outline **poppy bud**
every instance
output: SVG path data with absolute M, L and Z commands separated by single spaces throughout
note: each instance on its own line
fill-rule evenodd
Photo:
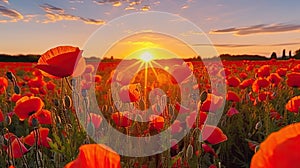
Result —
M 70 97 L 71 96 L 65 95 L 63 101 L 63 105 L 64 103 L 65 108 L 71 108 L 72 104 L 72 101 Z
M 38 121 L 36 118 L 33 118 L 32 121 L 32 123 L 31 123 L 33 127 L 37 127 L 39 122 Z
M 11 124 L 12 121 L 10 116 L 6 115 L 5 118 L 4 123 L 5 121 L 5 125 L 7 125 L 7 126 Z
M 202 91 L 200 95 L 200 101 L 203 102 L 207 99 L 208 95 L 209 94 L 205 91 Z
M 89 136 L 93 137 L 95 133 L 95 127 L 93 123 L 91 122 L 89 122 L 87 126 L 87 132 Z
M 13 82 L 14 82 L 16 78 L 15 77 L 13 73 L 9 71 L 7 72 L 6 73 L 7 78 Z
M 88 93 L 89 92 L 85 89 L 84 88 L 81 92 L 81 93 L 83 97 L 87 97 Z
M 53 102 L 56 107 L 60 106 L 59 105 L 59 101 L 56 99 L 54 99 Z
M 186 151 L 186 157 L 188 160 L 192 158 L 193 154 L 193 146 L 190 144 L 189 144 Z
M 15 85 L 14 87 L 14 91 L 16 94 L 20 94 L 20 90 L 19 86 Z
M 70 84 L 71 82 L 71 86 L 76 87 L 76 80 L 74 79 L 69 80 L 71 81 Z
M 255 128 L 257 130 L 261 128 L 262 126 L 262 122 L 260 121 L 256 123 Z

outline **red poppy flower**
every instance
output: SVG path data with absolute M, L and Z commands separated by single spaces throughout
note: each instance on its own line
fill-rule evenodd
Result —
M 129 112 L 116 112 L 112 114 L 111 117 L 113 121 L 114 121 L 117 126 L 122 127 L 127 127 L 131 126 L 132 122 L 133 121 L 129 119 Z
M 226 98 L 228 101 L 239 102 L 240 100 L 239 96 L 234 92 L 232 91 L 228 91 L 227 94 Z
M 40 92 L 39 93 L 39 88 L 34 87 L 30 87 L 29 89 L 31 93 L 35 94 L 39 94 Z
M 149 124 L 150 130 L 154 130 L 161 131 L 164 127 L 164 122 L 165 122 L 163 117 L 161 116 L 155 115 L 151 115 L 150 118 L 150 122 Z
M 291 112 L 297 113 L 299 112 L 300 104 L 300 96 L 296 96 L 294 97 L 288 101 L 288 103 L 286 105 L 286 109 L 290 111 Z
M 300 72 L 300 64 L 298 64 L 292 68 L 291 71 L 294 72 Z
M 47 128 L 39 128 L 38 131 L 39 132 L 38 143 L 36 144 L 41 145 L 45 147 L 50 148 L 49 142 L 53 141 L 48 137 L 49 131 L 49 129 Z M 24 143 L 28 145 L 33 146 L 35 143 L 35 139 L 37 131 L 31 131 L 31 133 L 24 138 L 23 139 Z
M 196 119 L 197 113 L 198 112 L 194 111 L 193 112 L 189 114 L 190 115 L 186 117 L 186 123 L 189 128 L 195 128 L 196 126 Z M 206 112 L 202 112 L 202 110 L 199 114 L 199 122 L 198 126 L 201 127 L 205 122 L 207 118 L 207 114 Z
M 239 74 L 239 75 L 241 79 L 245 79 L 249 76 L 244 72 L 242 73 Z
M 244 89 L 252 85 L 254 81 L 254 79 L 250 78 L 251 79 L 247 79 L 241 82 L 240 84 L 240 88 L 243 89 Z
M 0 122 L 3 122 L 4 120 L 4 116 L 2 110 L 0 108 Z
M 171 126 L 170 128 L 171 130 L 171 134 L 173 134 L 180 133 L 183 129 L 181 125 L 181 122 L 179 120 L 175 120 Z
M 42 70 L 45 76 L 63 78 L 63 77 L 74 76 L 78 76 L 84 72 L 86 63 L 83 57 L 81 57 L 81 52 L 79 48 L 78 47 L 66 46 L 61 46 L 50 49 L 46 53 L 42 54 L 37 63 L 36 68 Z
M 48 81 L 50 82 L 47 82 L 46 87 L 47 89 L 52 91 L 53 90 L 54 90 L 56 86 L 52 81 Z
M 293 72 L 288 74 L 287 75 L 287 85 L 291 87 L 300 87 L 300 73 L 298 72 Z
M 19 117 L 20 120 L 24 120 L 36 112 L 41 110 L 44 105 L 43 101 L 38 97 L 30 96 L 32 97 L 25 96 L 23 97 L 17 101 L 14 110 L 15 114 Z
M 207 98 L 203 103 L 201 106 L 201 111 L 208 112 L 215 112 L 221 108 L 223 104 L 223 99 L 222 97 L 211 94 L 208 94 Z
M 38 120 L 39 124 L 52 124 L 52 121 L 51 112 L 47 110 L 43 109 L 41 110 L 36 113 L 35 113 L 29 117 L 28 122 L 31 127 L 32 125 L 32 119 L 35 118 Z
M 47 83 L 42 79 L 44 78 L 40 78 L 36 77 L 37 78 L 31 79 L 28 81 L 28 86 L 34 88 L 38 88 L 42 87 Z
M 226 114 L 229 118 L 230 117 L 234 115 L 239 113 L 239 112 L 235 107 L 231 107 L 227 112 Z
M 300 149 L 299 140 L 300 142 L 300 123 L 295 123 L 297 124 L 292 124 L 285 127 L 276 132 L 273 133 L 268 136 L 265 141 L 262 142 L 258 151 L 254 155 L 251 161 L 251 168 L 264 168 L 268 167 L 277 168 L 296 168 L 300 167 L 300 163 L 299 161 L 300 157 L 299 153 Z
M 90 113 L 90 116 L 92 120 L 91 120 L 94 125 L 95 129 L 99 128 L 102 122 L 102 118 L 101 115 L 93 113 Z M 89 117 L 88 119 L 88 123 L 90 121 Z
M 217 166 L 213 164 L 212 164 L 207 168 L 217 168 Z
M 209 125 L 205 125 L 202 129 L 202 139 L 208 142 L 213 145 L 218 144 L 227 140 L 227 136 L 225 135 L 221 129 L 215 126 Z
M 203 150 L 207 153 L 209 153 L 216 157 L 217 157 L 217 156 L 214 149 L 210 146 L 204 143 L 202 145 Z
M 282 119 L 282 117 L 278 112 L 273 110 L 274 111 L 270 111 L 270 118 L 273 119 L 277 120 Z
M 96 83 L 101 83 L 102 78 L 103 77 L 99 75 L 96 75 L 94 76 L 95 80 Z
M 257 79 L 253 82 L 252 87 L 253 92 L 260 92 L 258 91 L 262 88 L 265 88 L 269 86 L 270 84 L 270 83 L 267 79 L 263 78 L 259 78 Z
M 280 77 L 284 77 L 285 76 L 287 72 L 287 68 L 280 68 L 276 70 L 276 72 Z
M 139 100 L 140 100 L 140 92 L 138 88 L 138 85 L 136 84 L 128 84 L 130 85 L 123 86 L 120 90 L 119 95 L 122 102 L 135 102 Z
M 2 77 L 0 77 L 0 94 L 4 93 L 4 92 L 6 89 L 8 85 L 8 80 L 6 78 Z
M 7 149 L 7 152 L 10 157 L 17 158 L 21 158 L 24 154 L 28 152 L 28 150 L 20 140 L 19 138 L 14 138 L 16 139 L 13 139 L 10 145 L 10 148 Z
M 259 93 L 258 97 L 258 101 L 262 102 L 266 100 L 269 94 L 269 92 L 263 92 Z
M 227 85 L 231 87 L 235 87 L 239 86 L 241 82 L 240 79 L 234 76 L 233 77 L 229 77 L 226 81 Z
M 12 94 L 11 99 L 12 102 L 17 102 L 21 97 L 22 99 L 22 95 L 20 94 L 14 94 L 16 93 Z
M 66 165 L 64 168 L 98 168 L 96 167 L 103 168 L 119 168 L 121 167 L 120 162 L 120 156 L 110 148 L 102 144 L 85 144 L 87 145 L 82 145 L 79 149 L 79 153 L 76 159 Z
M 260 67 L 257 72 L 258 77 L 268 77 L 270 74 L 270 66 L 268 65 L 264 65 Z
M 270 82 L 276 86 L 281 82 L 281 77 L 276 73 L 271 73 L 269 77 L 267 78 Z

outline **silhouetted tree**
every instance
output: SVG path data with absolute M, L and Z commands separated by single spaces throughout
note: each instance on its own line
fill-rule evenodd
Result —
M 284 48 L 282 54 L 282 59 L 285 60 L 287 59 L 286 52 L 286 50 Z
M 295 51 L 295 55 L 293 56 L 297 59 L 300 59 L 300 49 L 299 49 Z
M 277 59 L 277 55 L 276 52 L 272 52 L 271 57 L 271 59 Z

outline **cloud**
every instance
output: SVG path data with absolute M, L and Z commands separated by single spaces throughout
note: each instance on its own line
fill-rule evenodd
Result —
M 294 31 L 300 31 L 300 25 L 294 24 L 284 24 L 280 23 L 282 24 L 263 24 L 255 25 L 247 27 L 235 27 L 224 29 L 214 30 L 210 31 L 210 34 L 219 34 L 232 33 L 235 35 L 248 35 L 266 33 L 278 33 Z
M 0 0 L 3 2 L 7 4 L 9 4 L 9 0 Z
M 49 4 L 44 4 L 40 6 L 46 13 L 45 15 L 46 19 L 47 20 L 42 21 L 42 23 L 53 23 L 59 21 L 67 20 L 68 21 L 82 21 L 86 24 L 90 24 L 99 25 L 105 24 L 105 21 L 101 20 L 97 20 L 95 19 L 82 17 L 66 13 L 64 9 L 57 7 L 54 6 Z
M 285 43 L 269 44 L 193 44 L 193 46 L 209 46 L 220 47 L 229 48 L 227 47 L 231 48 L 235 48 L 250 47 L 267 47 L 276 46 L 274 47 L 282 46 L 299 45 L 300 45 L 300 42 L 294 42 L 292 43 Z
M 21 20 L 25 17 L 22 14 L 15 10 L 6 8 L 5 6 L 0 5 L 0 15 L 2 15 L 2 16 L 10 18 L 10 20 L 1 20 L 2 23 L 11 22 L 15 22 L 19 20 Z
M 57 7 L 54 6 L 47 3 L 44 4 L 39 6 L 46 12 L 52 12 L 56 13 L 56 12 L 60 13 L 64 13 L 64 9 Z

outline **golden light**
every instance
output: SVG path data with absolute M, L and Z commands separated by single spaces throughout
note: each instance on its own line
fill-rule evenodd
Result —
M 148 52 L 143 53 L 140 57 L 140 58 L 143 62 L 147 63 L 153 60 L 153 55 L 152 55 Z

